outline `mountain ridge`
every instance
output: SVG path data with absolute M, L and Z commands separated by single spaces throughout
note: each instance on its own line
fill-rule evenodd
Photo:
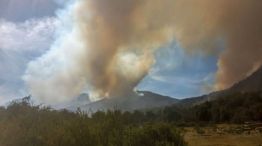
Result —
M 92 102 L 89 103 L 75 108 L 79 108 L 82 110 L 87 111 L 91 110 L 92 111 L 103 110 L 107 110 L 111 109 L 112 110 L 117 109 L 125 111 L 139 110 L 153 108 L 171 105 L 178 102 L 179 100 L 168 96 L 164 96 L 159 94 L 148 91 L 138 91 L 132 95 L 128 95 L 124 97 L 114 98 L 106 98 L 98 101 Z
M 183 99 L 179 100 L 171 97 L 162 95 L 148 91 L 137 91 L 132 94 L 127 95 L 122 97 L 114 98 L 107 98 L 103 99 L 93 102 L 91 102 L 87 94 L 83 94 L 78 97 L 73 103 L 73 104 L 70 108 L 71 110 L 75 110 L 78 108 L 85 111 L 90 110 L 94 111 L 101 110 L 112 110 L 117 109 L 127 111 L 146 109 L 161 107 L 173 105 L 186 106 L 190 106 L 197 105 L 203 103 L 207 101 L 211 101 L 227 96 L 231 94 L 238 93 L 255 92 L 262 91 L 262 66 L 259 68 L 249 76 L 242 80 L 236 83 L 229 88 L 224 90 L 218 91 L 213 92 L 205 95 Z
M 253 73 L 242 80 L 234 84 L 229 88 L 224 90 L 218 91 L 213 92 L 209 94 L 200 96 L 198 97 L 194 97 L 188 98 L 181 100 L 178 104 L 185 106 L 200 104 L 206 101 L 210 101 L 215 100 L 221 97 L 236 93 L 244 93 L 257 92 L 261 92 L 262 90 L 262 66 L 260 66 L 257 70 L 253 72 Z

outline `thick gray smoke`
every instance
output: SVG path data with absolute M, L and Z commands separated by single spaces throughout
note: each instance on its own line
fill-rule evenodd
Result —
M 80 93 L 83 89 L 88 89 L 93 97 L 113 97 L 125 95 L 133 91 L 133 89 L 148 72 L 154 61 L 153 53 L 157 49 L 175 39 L 186 49 L 190 52 L 200 51 L 206 53 L 216 53 L 216 44 L 219 40 L 223 40 L 226 48 L 219 58 L 216 88 L 221 89 L 225 88 L 231 85 L 235 82 L 243 78 L 255 69 L 261 64 L 262 58 L 261 37 L 262 39 L 262 1 L 258 0 L 221 0 L 217 1 L 203 0 L 90 0 L 79 0 L 69 4 L 67 9 L 61 12 L 59 16 L 62 26 L 59 27 L 57 39 L 48 52 L 38 59 L 30 63 L 24 78 L 33 95 L 45 101 L 56 102 L 67 100 Z

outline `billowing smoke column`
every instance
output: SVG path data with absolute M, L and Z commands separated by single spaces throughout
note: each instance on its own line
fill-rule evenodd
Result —
M 223 89 L 228 87 L 251 74 L 254 71 L 260 67 L 262 63 L 262 5 L 262 1 L 256 0 L 244 1 L 246 0 L 240 0 L 226 1 L 226 0 L 221 4 L 217 5 L 223 8 L 223 12 L 217 21 L 218 25 L 216 29 L 221 30 L 223 36 L 226 42 L 226 48 L 222 54 L 219 59 L 218 65 L 219 69 L 217 75 L 217 83 L 216 85 L 217 89 Z
M 132 94 L 133 89 L 147 73 L 154 61 L 153 54 L 154 50 L 158 48 L 163 44 L 167 43 L 170 39 L 169 26 L 165 26 L 165 21 L 155 20 L 147 16 L 148 14 L 141 15 L 146 3 L 142 1 L 126 0 L 103 0 L 99 1 L 91 0 L 83 0 L 81 1 L 76 1 L 67 8 L 67 10 L 59 13 L 59 17 L 62 23 L 58 31 L 58 38 L 49 51 L 41 57 L 29 64 L 26 74 L 24 78 L 33 96 L 37 97 L 47 102 L 58 102 L 66 100 L 79 94 L 83 89 L 87 88 L 93 98 L 100 97 L 118 97 L 124 95 Z
M 76 27 L 82 30 L 81 37 L 85 47 L 90 49 L 84 59 L 86 59 L 81 66 L 85 66 L 89 85 L 90 83 L 93 92 L 99 96 L 105 97 L 109 96 L 114 97 L 130 93 L 133 89 L 146 74 L 153 62 L 153 50 L 159 46 L 159 45 L 167 42 L 169 38 L 167 29 L 168 27 L 163 26 L 165 22 L 161 22 L 161 24 L 152 24 L 154 23 L 146 20 L 147 18 L 142 14 L 141 10 L 144 9 L 145 2 L 141 1 L 127 0 L 105 0 L 93 1 L 87 0 L 85 1 L 81 1 L 77 7 L 75 14 L 76 21 L 79 22 Z
M 70 3 L 66 10 L 59 12 L 59 18 L 61 22 L 57 35 L 57 39 L 48 52 L 41 57 L 29 64 L 24 78 L 32 94 L 44 101 L 57 102 L 67 100 L 77 95 L 83 90 L 87 88 L 93 97 L 116 97 L 129 94 L 139 82 L 148 72 L 154 61 L 153 53 L 158 49 L 174 39 L 179 42 L 181 46 L 191 52 L 200 51 L 206 53 L 217 53 L 216 46 L 223 41 L 225 48 L 219 58 L 216 89 L 222 89 L 227 87 L 238 81 L 248 75 L 260 65 L 262 61 L 262 0 L 221 0 L 217 1 L 203 0 L 90 0 L 79 0 Z

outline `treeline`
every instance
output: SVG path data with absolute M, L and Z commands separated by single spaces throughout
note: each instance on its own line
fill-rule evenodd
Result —
M 231 123 L 240 124 L 246 122 L 262 122 L 262 92 L 254 92 L 252 93 L 236 93 L 221 97 L 215 100 L 209 101 L 204 102 L 204 103 L 192 106 L 181 106 L 181 104 L 175 104 L 175 105 L 162 108 L 154 109 L 147 110 L 142 112 L 140 111 L 136 111 L 132 114 L 140 120 L 144 122 L 150 121 L 151 122 L 163 122 L 172 123 L 178 126 L 194 126 L 210 124 L 227 123 Z
M 129 112 L 120 112 L 119 110 L 103 112 L 97 112 L 90 115 L 80 111 L 74 113 L 64 110 L 57 111 L 50 108 L 38 105 L 38 106 L 31 104 L 30 97 L 28 97 L 14 101 L 6 107 L 0 107 L 0 145 L 3 146 L 184 146 L 186 145 L 180 132 L 173 124 L 166 122 L 153 122 L 149 120 L 147 121 L 143 112 L 137 111 L 133 113 Z
M 241 123 L 251 121 L 257 121 L 262 122 L 262 93 L 260 92 L 256 92 L 254 93 L 237 93 L 229 95 L 214 101 L 208 102 L 206 102 L 193 108 L 195 112 L 196 118 L 196 120 L 201 121 L 209 121 L 219 123 L 217 122 L 222 122 Z
M 262 92 L 254 92 L 252 93 L 236 93 L 221 97 L 215 100 L 209 101 L 204 102 L 204 103 L 192 106 L 181 106 L 181 104 L 175 104 L 175 105 L 162 108 L 154 109 L 147 110 L 142 112 L 140 111 L 135 111 L 130 115 L 135 116 L 131 119 L 139 120 L 142 122 L 163 122 L 175 124 L 177 126 L 194 126 L 210 124 L 227 123 L 231 123 L 240 124 L 246 122 L 262 122 Z
M 207 101 L 201 104 L 190 107 L 183 107 L 176 105 L 164 108 L 161 112 L 161 109 L 158 114 L 162 117 L 161 119 L 165 121 L 174 122 L 182 124 L 209 123 L 241 123 L 253 121 L 262 122 L 262 92 L 255 92 L 253 93 L 236 93 L 222 97 L 212 101 Z

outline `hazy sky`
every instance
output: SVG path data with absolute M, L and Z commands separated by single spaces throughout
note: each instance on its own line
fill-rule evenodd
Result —
M 54 2 L 53 0 L 0 0 L 0 103 L 3 103 L 12 99 L 30 94 L 22 78 L 29 62 L 45 53 L 50 47 L 54 40 L 55 30 L 59 23 L 57 19 L 56 12 L 61 7 L 58 1 Z M 143 90 L 148 90 L 177 98 L 181 98 L 200 95 L 211 91 L 213 86 L 217 69 L 217 56 L 209 55 L 204 55 L 200 53 L 192 54 L 186 53 L 175 40 L 171 44 L 167 44 L 166 46 L 155 53 L 156 61 L 149 73 L 142 81 L 137 88 Z M 221 50 L 223 49 L 223 45 L 221 45 Z

